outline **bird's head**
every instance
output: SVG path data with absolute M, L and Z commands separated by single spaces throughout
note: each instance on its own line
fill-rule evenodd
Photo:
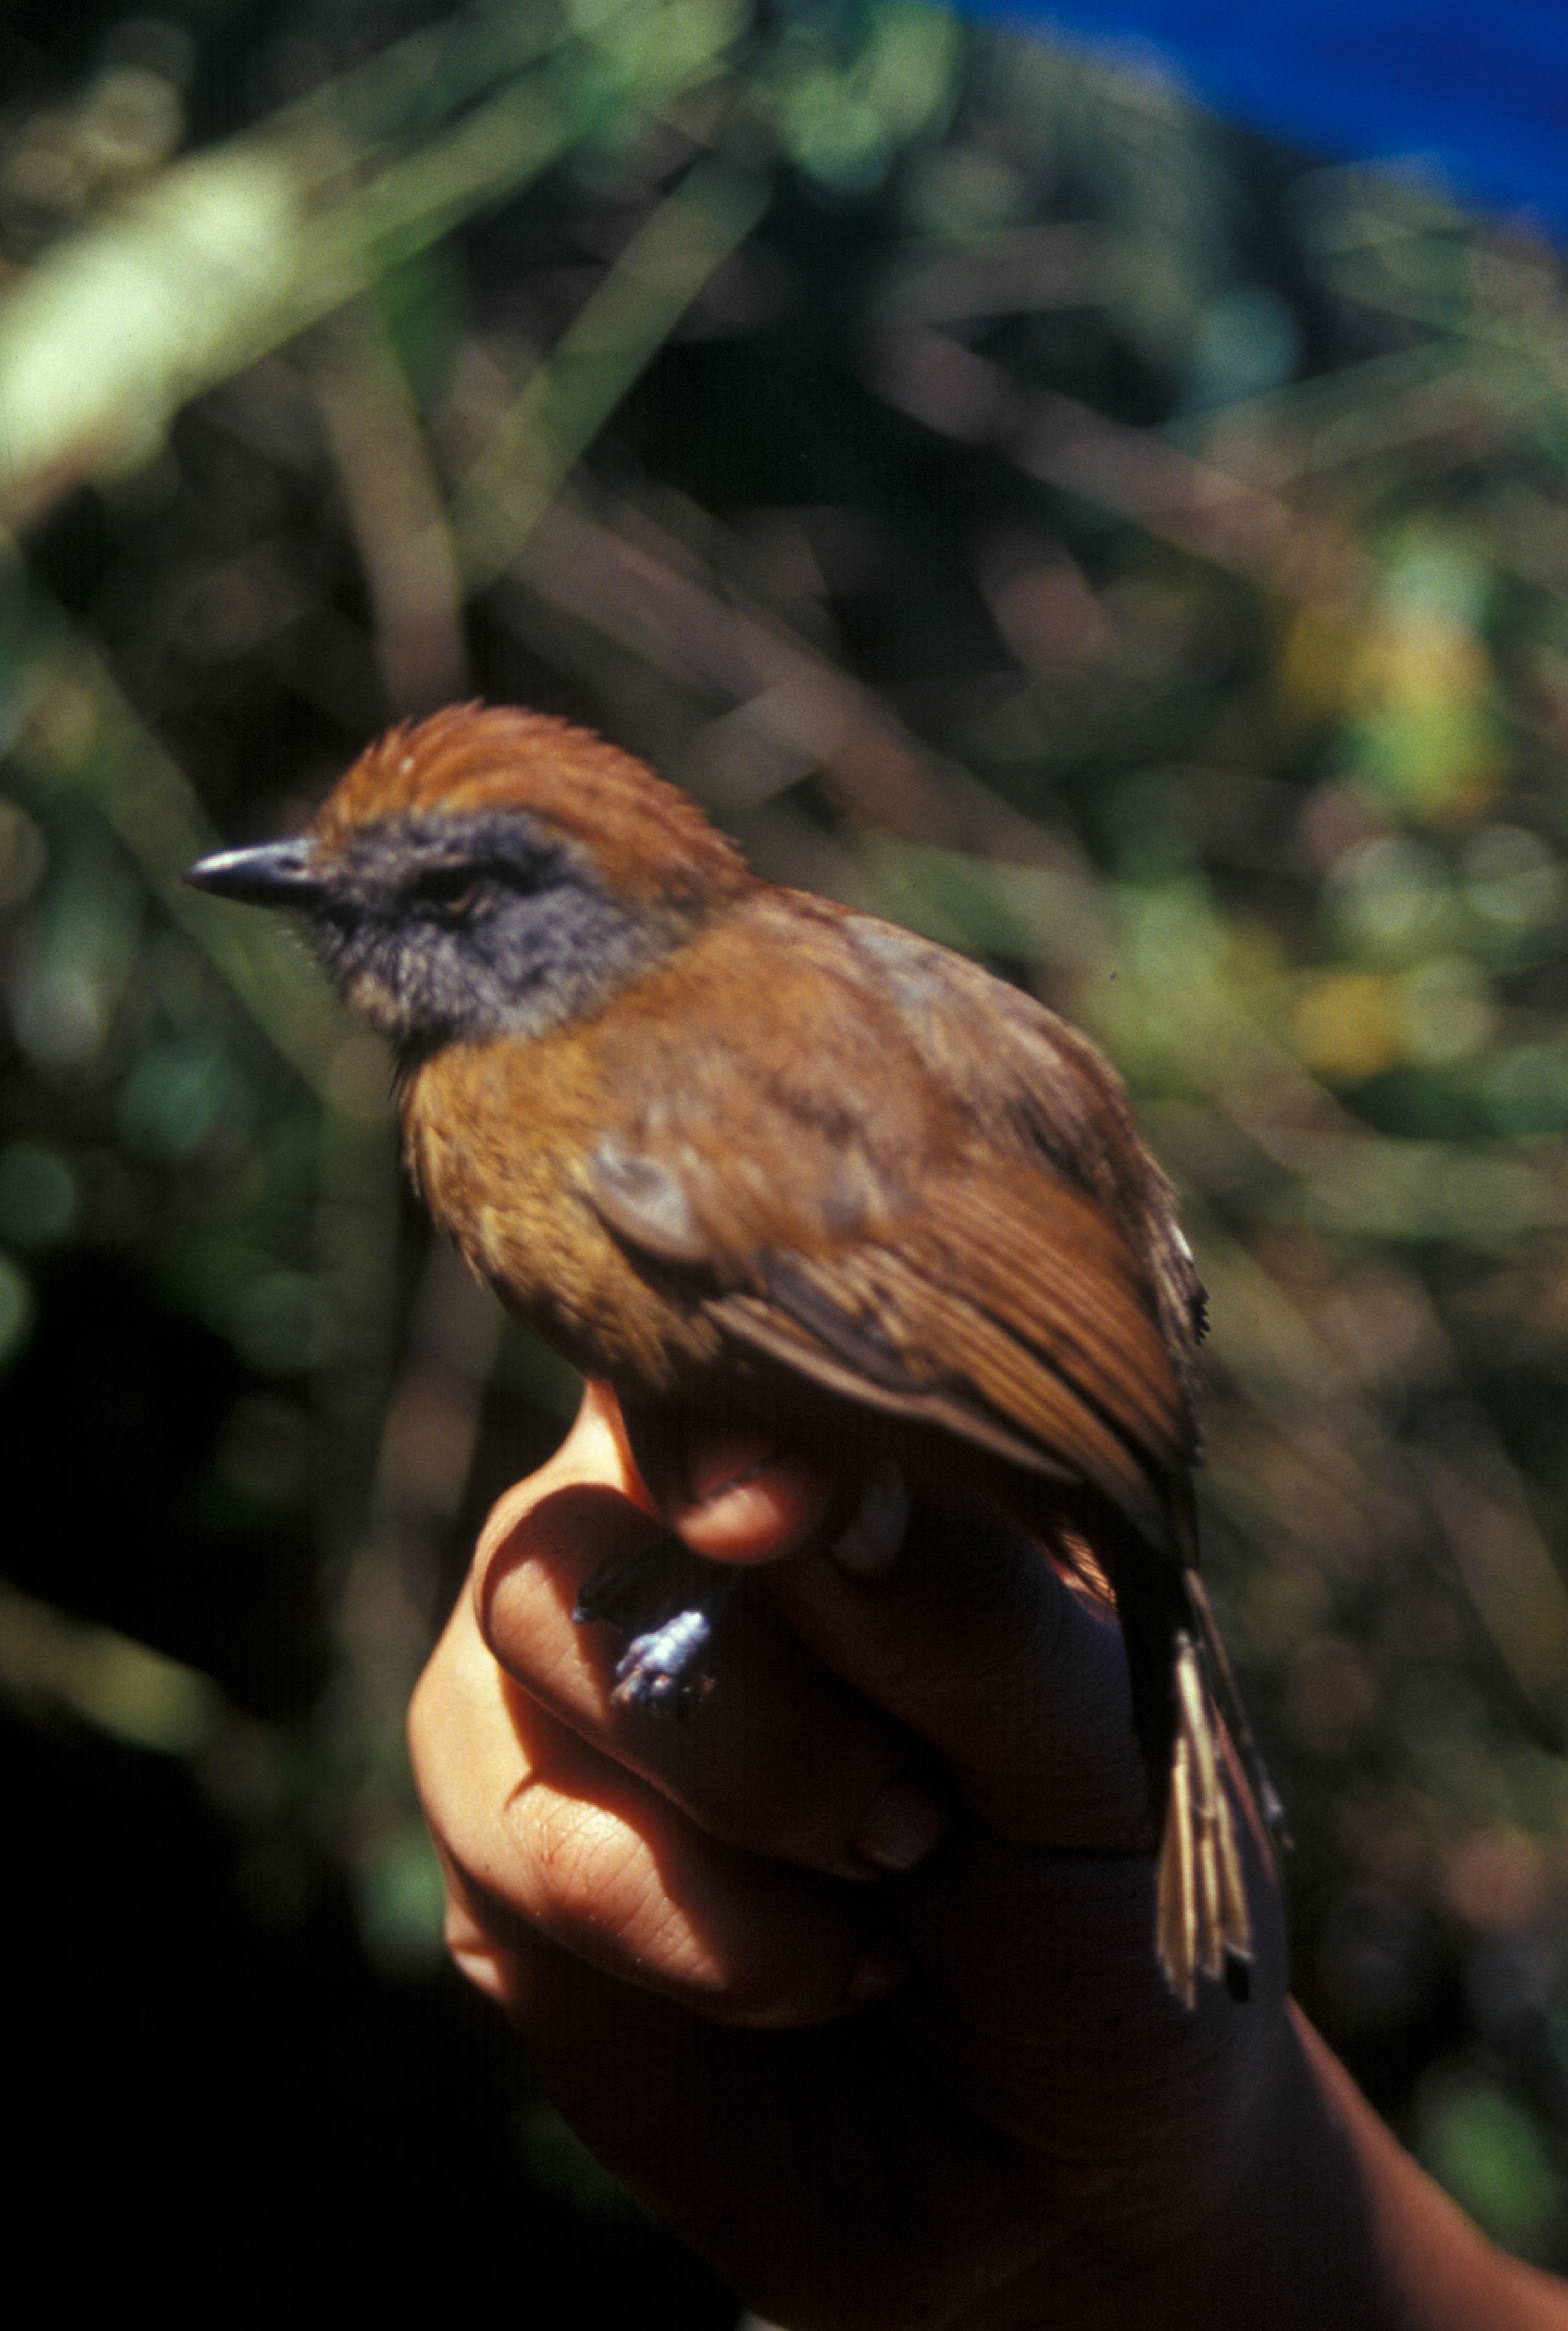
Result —
M 194 886 L 238 901 L 294 910 L 347 1001 L 409 1055 L 457 1040 L 537 1035 L 593 1010 L 755 881 L 739 852 L 686 796 L 627 754 L 561 720 L 519 709 L 464 706 L 393 729 L 360 756 L 299 838 L 205 857 L 185 878 Z

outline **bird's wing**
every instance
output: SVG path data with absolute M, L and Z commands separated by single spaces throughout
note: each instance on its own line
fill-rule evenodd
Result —
M 1106 1212 L 1050 1165 L 1011 1160 L 979 1145 L 944 1164 L 927 1161 L 916 1190 L 885 1185 L 867 1155 L 781 1133 L 771 1147 L 788 1175 L 787 1205 L 727 1170 L 724 1139 L 666 1099 L 637 1144 L 603 1140 L 586 1165 L 587 1194 L 608 1230 L 648 1270 L 674 1278 L 731 1343 L 871 1409 L 935 1427 L 1035 1471 L 1095 1482 L 1155 1547 L 1169 1545 L 1168 1485 L 1185 1462 L 1187 1406 L 1140 1263 Z
M 967 957 L 872 917 L 837 910 L 839 928 L 872 980 L 895 996 L 903 1027 L 928 1072 L 962 1104 L 984 1136 L 1009 1155 L 1050 1163 L 1107 1210 L 1148 1269 L 1169 1345 L 1189 1384 L 1193 1350 L 1204 1329 L 1204 1296 L 1167 1181 L 1145 1146 L 1121 1080 L 1091 1042 L 1027 993 L 997 979 Z

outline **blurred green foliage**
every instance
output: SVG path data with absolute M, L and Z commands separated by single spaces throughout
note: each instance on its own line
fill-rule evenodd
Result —
M 0 1618 L 0 1689 L 28 1737 L 88 1727 L 184 1770 L 224 1840 L 225 1916 L 271 1935 L 317 1935 L 324 1902 L 356 1903 L 362 1985 L 432 1985 L 440 1897 L 403 1767 L 401 1708 L 484 1501 L 550 1445 L 573 1388 L 430 1244 L 399 1190 L 384 1061 L 284 937 L 174 886 L 202 845 L 282 832 L 387 718 L 474 691 L 586 718 L 694 789 L 774 874 L 869 906 L 978 952 L 1086 1023 L 1123 1065 L 1182 1192 L 1212 1295 L 1207 1542 L 1240 1663 L 1291 1809 L 1297 1989 L 1385 2111 L 1481 2222 L 1529 2255 L 1568 2265 L 1568 308 L 1555 253 L 1411 182 L 1320 166 L 1218 126 L 1163 82 L 972 28 L 927 0 L 493 0 L 458 10 L 351 0 L 171 0 L 154 16 L 98 7 L 21 7 L 0 33 L 0 1356 L 14 1530 Z M 607 2204 L 535 2101 L 508 2107 L 505 2175 L 594 2229 Z

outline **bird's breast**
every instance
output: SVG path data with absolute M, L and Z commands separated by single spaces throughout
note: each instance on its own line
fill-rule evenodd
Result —
M 650 1286 L 606 1230 L 588 1198 L 584 1163 L 613 1126 L 615 1111 L 590 1050 L 568 1033 L 560 1041 L 450 1046 L 421 1067 L 404 1089 L 404 1119 L 407 1164 L 433 1218 L 453 1239 L 472 1270 L 492 1283 L 509 1309 L 584 1371 L 659 1396 L 714 1359 L 720 1339 L 698 1309 Z

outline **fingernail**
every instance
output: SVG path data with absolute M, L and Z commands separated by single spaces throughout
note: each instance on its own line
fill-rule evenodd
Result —
M 902 1775 L 886 1785 L 860 1823 L 851 1841 L 855 1852 L 879 1871 L 898 1875 L 913 1870 L 933 1851 L 948 1831 L 952 1817 L 951 1801 L 929 1783 Z
M 908 1968 L 908 1955 L 900 1945 L 882 1939 L 869 1946 L 853 1970 L 843 1993 L 844 2003 L 855 2007 L 866 2007 L 891 1993 L 901 1983 Z
M 872 1479 L 851 1521 L 830 1548 L 834 1559 L 854 1576 L 870 1579 L 882 1576 L 894 1565 L 902 1546 L 909 1518 L 909 1495 L 898 1468 L 889 1463 Z
M 733 1459 L 727 1470 L 721 1463 L 710 1475 L 700 1475 L 701 1486 L 693 1490 L 691 1503 L 699 1508 L 707 1508 L 717 1503 L 738 1489 L 746 1486 L 768 1470 L 775 1459 L 771 1451 L 744 1467 L 735 1467 Z

